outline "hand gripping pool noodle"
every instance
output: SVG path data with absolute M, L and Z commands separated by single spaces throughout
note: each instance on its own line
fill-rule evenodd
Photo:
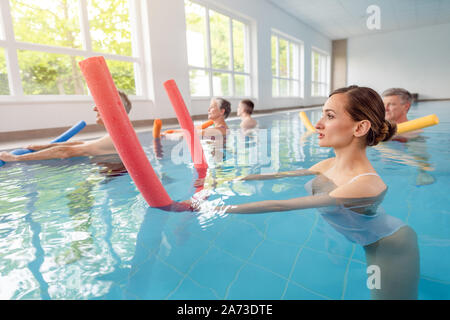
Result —
M 107 130 L 113 141 L 115 147 L 126 168 L 134 182 L 149 206 L 154 207 L 162 207 L 171 206 L 173 202 L 162 185 L 152 167 L 144 151 L 132 126 L 114 83 L 104 58 L 100 57 L 92 57 L 79 62 L 79 65 Z
M 416 130 L 435 125 L 439 123 L 439 118 L 434 114 L 427 116 L 408 121 L 407 122 L 399 123 L 397 126 L 397 134 L 400 134 Z
M 55 143 L 64 142 L 68 140 L 83 129 L 86 125 L 85 121 L 81 121 L 75 125 L 62 134 L 58 137 L 51 141 L 50 143 Z M 31 153 L 36 151 L 33 150 L 20 148 L 22 149 L 17 149 L 12 151 L 11 153 L 15 155 L 21 155 Z M 4 165 L 5 163 L 6 162 L 0 160 L 0 167 Z
M 304 111 L 300 111 L 302 112 L 299 112 L 299 116 L 302 121 L 302 122 L 307 129 L 307 130 L 311 132 L 315 132 L 316 131 L 314 127 L 311 123 L 306 114 Z
M 169 80 L 164 83 L 164 86 L 177 116 L 179 123 L 182 128 L 189 133 L 190 138 L 187 142 L 191 155 L 194 165 L 198 172 L 203 174 L 205 169 L 209 168 L 208 167 L 201 144 L 200 140 L 194 127 L 192 120 L 179 90 L 174 80 Z

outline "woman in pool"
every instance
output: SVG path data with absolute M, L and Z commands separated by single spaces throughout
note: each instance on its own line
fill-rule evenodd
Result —
M 324 147 L 333 147 L 336 156 L 322 161 L 307 169 L 270 174 L 252 175 L 246 176 L 241 180 L 255 180 L 281 178 L 289 176 L 318 175 L 304 186 L 311 195 L 287 200 L 271 200 L 228 206 L 222 209 L 228 213 L 257 213 L 294 210 L 312 208 L 319 208 L 323 218 L 351 241 L 364 246 L 368 266 L 379 266 L 381 287 L 371 290 L 372 299 L 416 299 L 419 279 L 419 255 L 416 233 L 400 220 L 385 213 L 380 206 L 388 188 L 372 166 L 366 155 L 366 147 L 376 145 L 380 142 L 389 140 L 396 132 L 396 125 L 385 120 L 385 109 L 381 97 L 371 88 L 352 86 L 336 90 L 331 93 L 323 108 L 323 115 L 315 127 L 319 136 L 319 146 Z M 192 202 L 194 209 L 201 207 L 201 203 Z

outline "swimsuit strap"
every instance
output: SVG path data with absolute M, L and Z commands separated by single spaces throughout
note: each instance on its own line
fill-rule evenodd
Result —
M 360 174 L 352 178 L 348 183 L 352 183 L 353 182 L 358 178 L 362 176 L 369 176 L 367 175 L 379 176 L 378 174 L 374 173 L 362 173 L 364 174 Z

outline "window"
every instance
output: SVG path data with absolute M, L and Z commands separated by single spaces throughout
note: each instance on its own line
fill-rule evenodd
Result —
M 232 97 L 251 97 L 251 92 L 249 50 L 249 25 L 241 19 L 196 3 L 192 1 L 185 1 L 185 6 L 187 33 L 187 45 L 191 95 L 195 97 L 215 96 Z
M 140 51 L 132 39 L 135 28 L 133 18 L 140 1 L 131 0 L 9 0 L 0 2 L 2 13 L 0 32 L 0 95 L 22 96 L 27 95 L 87 95 L 88 91 L 77 62 L 91 56 L 104 56 L 117 87 L 128 94 L 140 95 L 140 76 L 143 65 L 138 53 Z M 11 69 L 11 75 L 6 71 Z
M 272 97 L 303 97 L 303 84 L 301 80 L 301 66 L 303 47 L 298 41 L 289 40 L 279 34 L 273 33 L 271 37 L 272 77 Z
M 311 91 L 311 96 L 328 96 L 329 90 L 329 55 L 318 51 L 313 49 L 312 52 L 312 75 L 311 80 L 312 78 Z

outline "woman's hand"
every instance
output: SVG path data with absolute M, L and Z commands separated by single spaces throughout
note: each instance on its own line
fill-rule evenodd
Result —
M 0 160 L 7 162 L 16 161 L 18 160 L 18 157 L 15 155 L 8 152 L 0 152 Z

